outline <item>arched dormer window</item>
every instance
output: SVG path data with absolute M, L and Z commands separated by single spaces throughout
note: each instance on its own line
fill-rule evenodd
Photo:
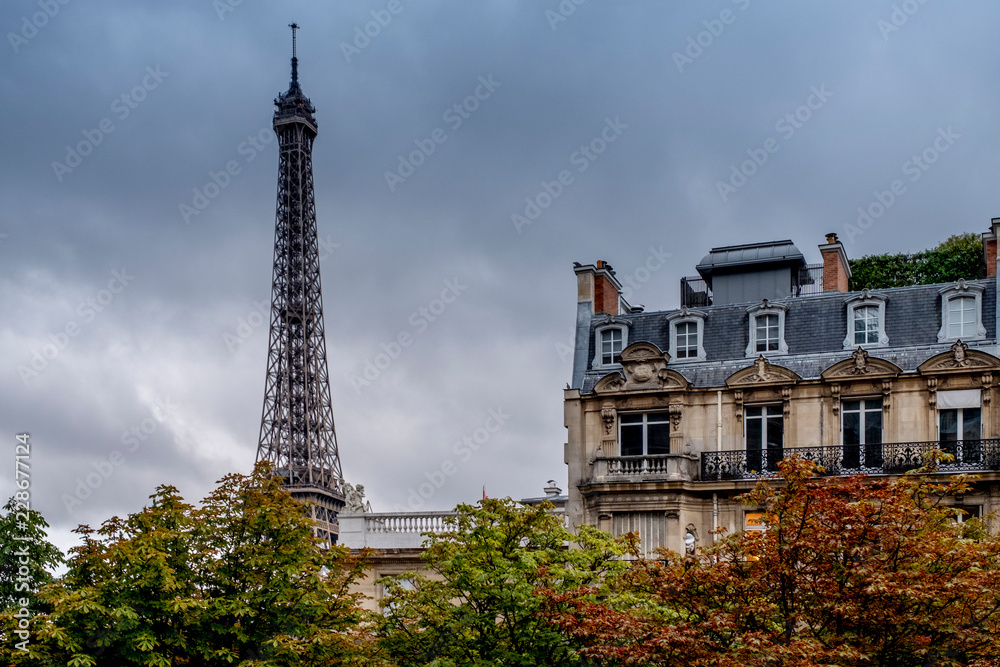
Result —
M 982 299 L 985 289 L 982 285 L 968 284 L 961 279 L 953 285 L 941 289 L 941 328 L 938 334 L 939 342 L 960 340 L 967 341 L 986 338 L 986 330 L 982 321 Z
M 600 321 L 594 331 L 596 353 L 591 366 L 596 369 L 607 368 L 620 368 L 619 356 L 624 348 L 628 346 L 628 333 L 631 322 L 625 319 L 609 316 Z
M 707 314 L 703 312 L 690 310 L 686 307 L 682 307 L 679 311 L 668 316 L 669 340 L 668 352 L 673 362 L 705 360 L 706 356 L 703 342 L 704 326 Z
M 773 354 L 786 354 L 788 350 L 784 335 L 785 316 L 787 309 L 786 305 L 772 303 L 765 298 L 761 303 L 747 308 L 749 316 L 749 341 L 746 351 L 746 357 L 755 357 L 762 354 L 769 356 Z
M 887 299 L 884 295 L 872 293 L 862 289 L 861 293 L 847 299 L 847 330 L 843 345 L 845 350 L 860 347 L 866 348 L 883 346 L 888 344 L 889 340 L 885 330 L 885 311 Z

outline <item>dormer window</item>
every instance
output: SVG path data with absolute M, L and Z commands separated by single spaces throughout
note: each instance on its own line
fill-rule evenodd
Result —
M 595 343 L 596 353 L 593 362 L 593 368 L 620 367 L 619 356 L 624 348 L 628 346 L 628 328 L 630 323 L 619 318 L 609 317 L 595 329 Z
M 613 329 L 606 329 L 601 332 L 601 365 L 609 365 L 613 364 L 623 348 L 623 331 L 617 327 Z
M 870 293 L 867 289 L 847 300 L 847 334 L 844 340 L 844 349 L 854 349 L 858 347 L 873 347 L 887 345 L 889 340 L 885 332 L 885 310 L 887 299 L 884 295 Z
M 703 342 L 704 321 L 708 316 L 703 312 L 690 310 L 683 306 L 680 310 L 668 317 L 669 339 L 668 352 L 672 361 L 689 361 L 702 360 L 706 358 Z
M 982 321 L 982 296 L 985 291 L 984 286 L 968 284 L 963 280 L 959 280 L 953 285 L 940 290 L 942 309 L 942 325 L 938 335 L 938 340 L 942 342 L 962 339 L 964 341 L 986 338 L 986 331 Z
M 761 304 L 755 305 L 747 309 L 749 316 L 749 343 L 746 350 L 747 357 L 755 357 L 761 354 L 783 354 L 789 352 L 784 337 L 784 324 L 787 307 L 780 304 L 774 304 L 765 299 Z

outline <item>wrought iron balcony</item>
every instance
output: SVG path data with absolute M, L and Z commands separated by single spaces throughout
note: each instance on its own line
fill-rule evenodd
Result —
M 824 468 L 823 476 L 843 476 L 859 474 L 882 475 L 897 475 L 924 466 L 924 454 L 934 449 L 939 449 L 955 456 L 954 462 L 939 462 L 939 470 L 946 473 L 1000 471 L 1000 438 L 949 442 L 929 442 L 887 443 L 871 445 L 845 445 L 708 452 L 701 453 L 701 480 L 745 480 L 770 476 L 777 472 L 777 464 L 782 458 L 796 454 L 801 458 L 813 461 Z
M 597 458 L 594 462 L 594 481 L 603 482 L 670 480 L 696 480 L 697 466 L 697 456 L 684 454 L 606 457 Z

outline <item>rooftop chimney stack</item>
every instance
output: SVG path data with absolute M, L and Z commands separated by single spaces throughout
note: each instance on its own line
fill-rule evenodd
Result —
M 600 314 L 619 315 L 622 286 L 615 276 L 614 269 L 605 261 L 599 260 L 593 265 L 576 265 L 574 269 L 578 279 L 578 303 L 590 301 L 593 305 L 592 314 Z
M 838 292 L 845 293 L 849 291 L 849 280 L 852 275 L 845 250 L 836 233 L 826 233 L 826 243 L 819 246 L 823 260 L 823 292 Z
M 997 274 L 997 232 L 1000 225 L 1000 218 L 993 218 L 991 221 L 991 227 L 990 231 L 983 233 L 982 238 L 986 264 L 986 273 L 987 277 L 995 277 Z

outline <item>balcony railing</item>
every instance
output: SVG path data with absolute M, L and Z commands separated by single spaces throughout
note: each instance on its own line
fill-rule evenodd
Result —
M 595 481 L 626 481 L 631 478 L 646 481 L 652 479 L 675 480 L 692 480 L 696 478 L 697 468 L 697 457 L 682 454 L 612 457 L 603 457 L 595 460 Z
M 937 442 L 886 443 L 871 445 L 845 445 L 708 452 L 701 453 L 701 481 L 755 479 L 772 475 L 778 470 L 777 464 L 782 458 L 796 454 L 801 458 L 813 461 L 824 468 L 823 476 L 841 476 L 859 474 L 898 475 L 925 465 L 924 455 L 931 450 L 939 449 L 954 456 L 954 461 L 938 463 L 939 471 L 949 473 L 1000 470 L 1000 438 L 950 442 Z

